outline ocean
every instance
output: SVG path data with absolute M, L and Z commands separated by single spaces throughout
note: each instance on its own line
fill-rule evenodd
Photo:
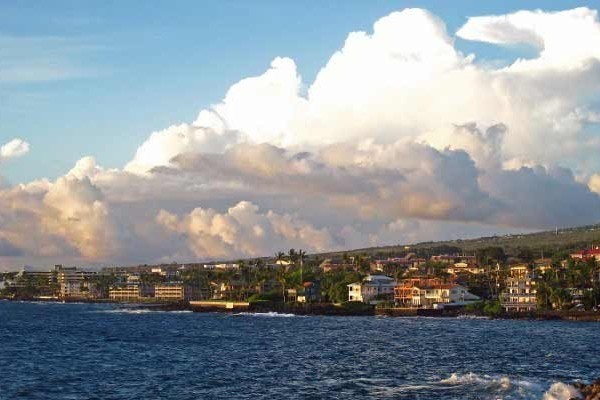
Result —
M 149 311 L 111 305 L 11 302 L 0 300 L 0 399 L 395 399 L 567 399 L 574 393 L 568 383 L 578 380 L 590 381 L 600 376 L 599 323 L 471 319 L 300 316 L 273 314 L 228 314 Z

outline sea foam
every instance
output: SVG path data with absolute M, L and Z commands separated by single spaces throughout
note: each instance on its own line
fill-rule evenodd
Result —
M 296 315 L 294 314 L 281 313 L 273 312 L 258 313 L 244 312 L 240 312 L 232 315 L 239 316 L 249 316 L 260 317 L 281 318 L 285 318 L 296 317 Z
M 566 384 L 561 382 L 558 382 L 553 384 L 543 396 L 543 400 L 567 400 L 575 398 L 579 399 L 583 398 L 580 392 L 576 388 L 571 385 Z

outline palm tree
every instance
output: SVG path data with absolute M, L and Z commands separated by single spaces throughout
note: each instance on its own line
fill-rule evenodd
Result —
M 304 251 L 301 249 L 300 249 L 297 254 L 298 258 L 300 262 L 300 275 L 301 285 L 303 282 L 303 264 L 304 260 L 306 257 L 306 251 Z
M 290 262 L 295 266 L 295 264 L 298 258 L 298 254 L 295 249 L 291 248 L 288 253 L 288 257 Z
M 280 284 L 281 284 L 282 290 L 282 298 L 284 303 L 285 303 L 286 297 L 285 295 L 286 291 L 286 282 L 285 269 L 281 268 L 277 270 L 277 279 Z

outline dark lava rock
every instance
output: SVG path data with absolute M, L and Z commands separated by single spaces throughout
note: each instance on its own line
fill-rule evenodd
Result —
M 585 400 L 600 400 L 600 378 L 594 382 L 588 385 L 580 383 L 573 384 L 582 394 Z

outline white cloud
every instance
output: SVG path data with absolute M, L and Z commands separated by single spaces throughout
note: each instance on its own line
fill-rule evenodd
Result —
M 333 240 L 327 229 L 318 229 L 311 224 L 290 214 L 281 215 L 271 211 L 261 214 L 257 206 L 250 202 L 241 201 L 224 213 L 220 213 L 212 209 L 196 208 L 188 214 L 180 217 L 164 210 L 160 211 L 156 218 L 158 223 L 168 230 L 184 236 L 194 256 L 205 259 L 212 258 L 243 257 L 262 256 L 272 253 L 275 249 L 300 248 L 311 251 L 323 251 L 332 248 L 334 244 Z
M 21 157 L 29 152 L 29 144 L 23 140 L 18 138 L 15 138 L 0 147 L 0 162 L 4 160 Z
M 352 32 L 317 75 L 313 84 L 303 83 L 292 59 L 276 57 L 264 74 L 240 80 L 229 89 L 221 102 L 201 111 L 193 123 L 176 124 L 151 134 L 123 169 L 104 169 L 91 157 L 84 157 L 61 179 L 0 188 L 0 243 L 17 255 L 18 249 L 33 257 L 67 257 L 89 260 L 146 261 L 172 259 L 224 258 L 267 255 L 279 249 L 294 247 L 314 251 L 545 228 L 591 223 L 600 219 L 599 138 L 593 126 L 599 121 L 597 103 L 600 90 L 599 23 L 595 11 L 584 8 L 560 12 L 526 11 L 503 16 L 472 17 L 457 33 L 459 37 L 502 45 L 524 43 L 537 47 L 539 55 L 498 69 L 457 50 L 443 22 L 428 11 L 411 9 L 393 13 L 376 21 L 372 32 Z M 24 154 L 28 148 L 25 142 L 16 142 L 5 151 L 13 156 Z
M 510 45 L 521 43 L 532 45 L 539 50 L 539 56 L 532 60 L 519 60 L 509 68 L 519 70 L 542 68 L 567 68 L 581 67 L 582 63 L 592 59 L 600 59 L 600 28 L 597 11 L 582 7 L 570 10 L 557 12 L 531 11 L 520 11 L 507 15 L 471 17 L 463 27 L 457 32 L 457 36 L 470 40 L 486 42 L 495 44 Z
M 148 173 L 152 168 L 162 166 L 171 166 L 171 159 L 180 154 L 187 152 L 213 152 L 217 153 L 221 152 L 231 144 L 237 141 L 237 136 L 235 132 L 227 131 L 216 131 L 211 128 L 207 128 L 184 124 L 174 125 L 164 130 L 152 133 L 148 139 L 140 146 L 136 152 L 134 159 L 125 166 L 126 171 L 142 174 Z

